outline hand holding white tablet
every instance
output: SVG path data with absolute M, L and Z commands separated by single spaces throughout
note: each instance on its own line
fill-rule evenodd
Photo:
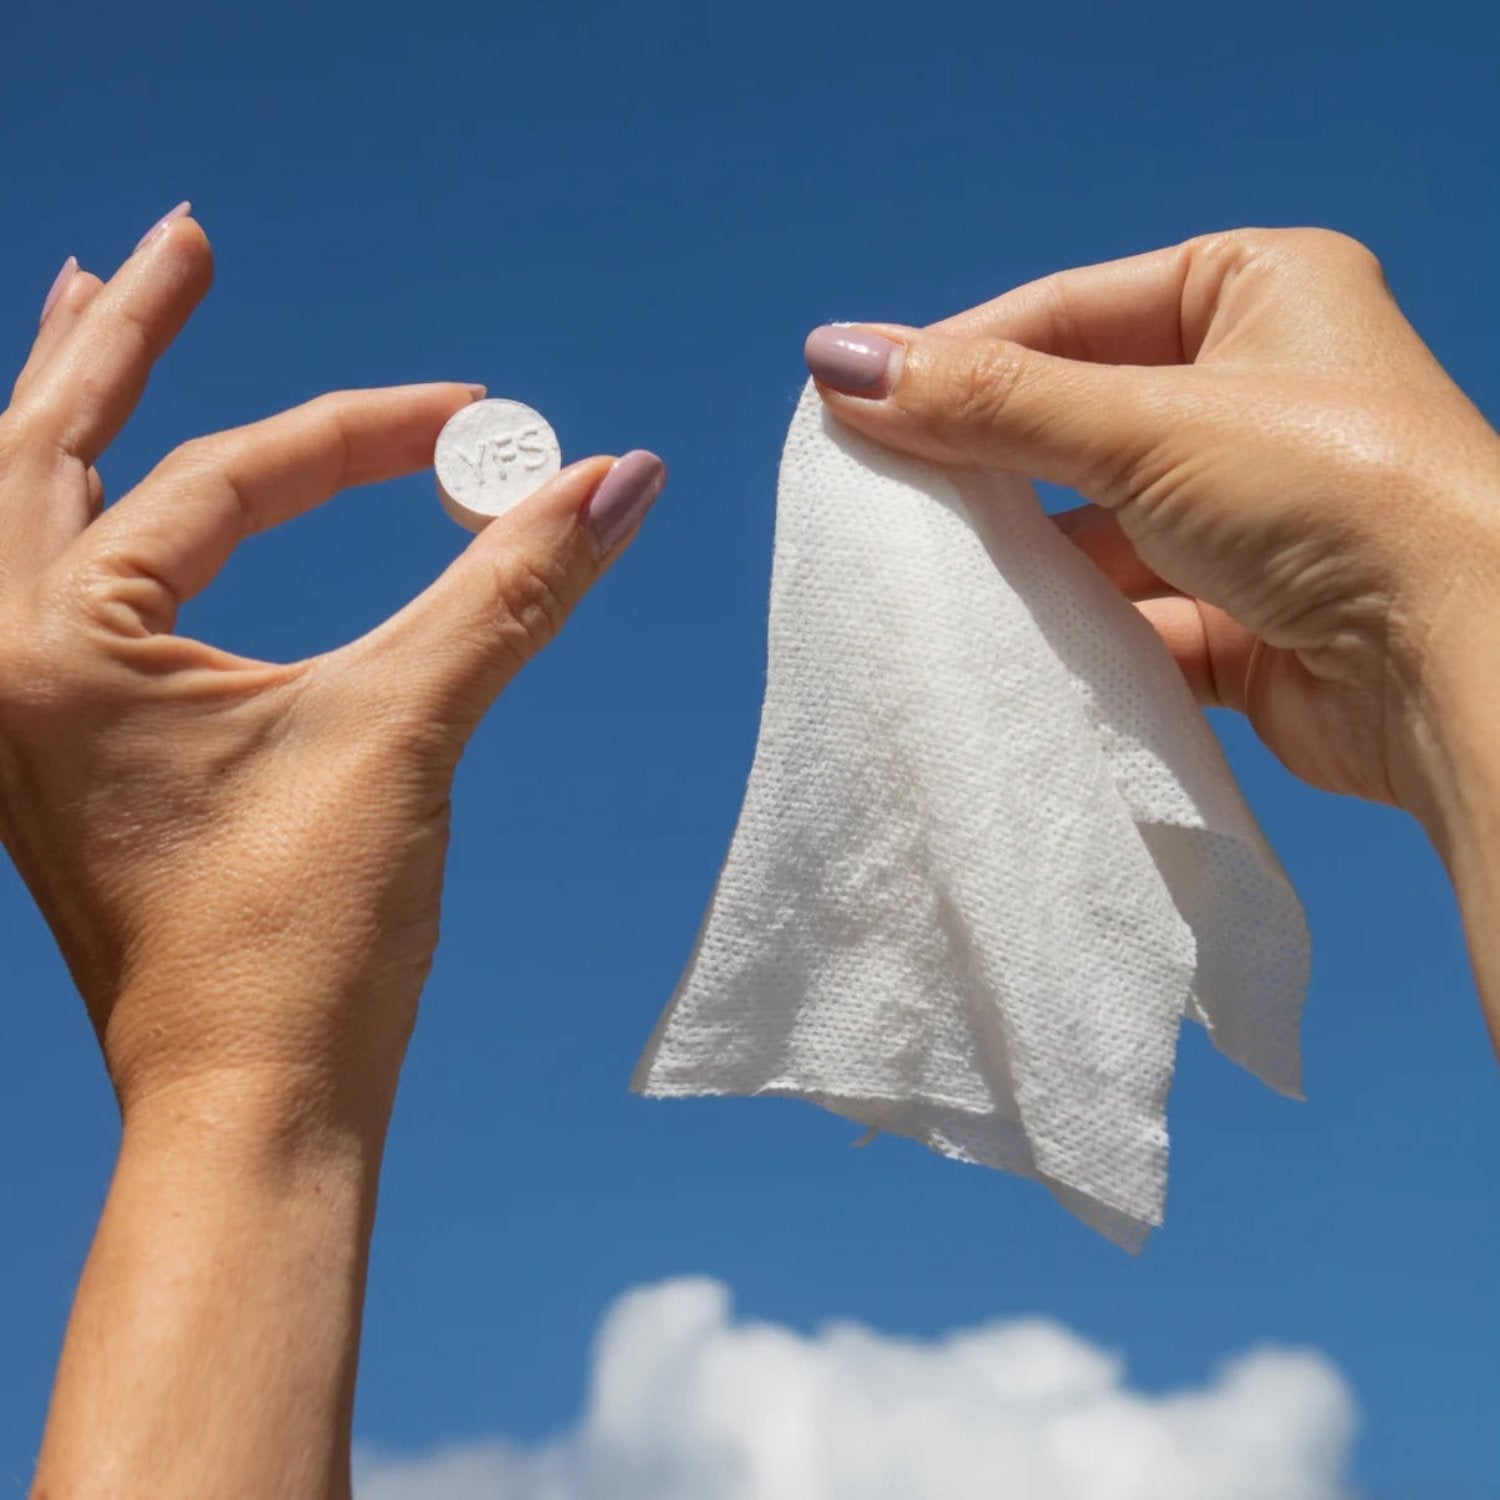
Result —
M 642 449 L 560 467 L 555 436 L 535 414 L 461 382 L 337 392 L 245 426 L 193 439 L 106 508 L 95 468 L 212 279 L 211 247 L 183 204 L 163 218 L 108 283 L 68 259 L 46 300 L 35 344 L 0 424 L 0 839 L 50 920 L 92 1017 L 123 1117 L 119 1163 L 72 1318 L 35 1482 L 35 1494 L 345 1495 L 359 1313 L 376 1178 L 398 1072 L 436 940 L 452 774 L 471 729 L 629 542 L 666 478 L 662 460 Z M 457 432 L 459 514 L 481 532 L 415 600 L 360 638 L 301 662 L 252 661 L 175 632 L 180 607 L 207 588 L 244 537 L 290 521 L 344 489 L 425 471 L 451 418 L 469 412 L 479 425 Z

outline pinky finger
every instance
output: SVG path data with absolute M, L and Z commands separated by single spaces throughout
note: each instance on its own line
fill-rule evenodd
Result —
M 38 331 L 27 360 L 15 383 L 11 400 L 18 400 L 46 365 L 50 357 L 63 342 L 104 284 L 99 278 L 81 269 L 70 256 L 45 302 Z
M 1227 614 L 1192 597 L 1176 592 L 1166 592 L 1134 600 L 1135 607 L 1154 629 L 1176 663 L 1199 706 L 1245 711 L 1249 668 L 1257 639 Z
M 1054 525 L 1146 619 L 1168 650 L 1199 706 L 1246 710 L 1248 671 L 1257 639 L 1223 611 L 1172 588 L 1144 562 L 1112 513 L 1091 504 L 1051 516 Z
M 1133 601 L 1145 595 L 1171 592 L 1170 586 L 1144 562 L 1112 513 L 1096 505 L 1086 505 L 1052 515 L 1052 522 L 1077 549 L 1083 553 L 1120 593 Z

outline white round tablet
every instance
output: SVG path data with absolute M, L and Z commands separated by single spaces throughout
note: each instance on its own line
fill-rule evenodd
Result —
M 505 399 L 481 399 L 460 410 L 448 421 L 438 437 L 434 462 L 438 494 L 446 511 L 457 523 L 475 532 L 534 492 L 561 469 L 561 451 L 555 431 L 539 413 L 522 403 Z

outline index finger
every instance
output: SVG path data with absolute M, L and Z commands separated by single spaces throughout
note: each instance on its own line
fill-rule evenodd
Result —
M 1047 276 L 934 326 L 948 335 L 1007 340 L 1040 352 L 1077 361 L 1138 366 L 1194 363 L 1212 358 L 1271 358 L 1312 369 L 1347 370 L 1354 361 L 1378 362 L 1411 355 L 1414 341 L 1384 281 L 1378 259 L 1361 243 L 1333 230 L 1305 227 L 1237 229 L 1200 236 L 1173 247 Z
M 953 336 L 1002 339 L 1063 358 L 1110 364 L 1160 365 L 1190 362 L 1204 336 L 1200 307 L 1188 318 L 1185 304 L 1194 262 L 1192 242 L 1180 245 L 1052 274 L 1016 288 L 989 302 L 932 325 L 932 330 Z
M 151 631 L 171 630 L 177 606 L 204 588 L 244 537 L 299 515 L 345 489 L 415 472 L 431 464 L 438 434 L 449 417 L 482 394 L 482 387 L 442 383 L 329 394 L 257 423 L 190 442 L 169 456 L 133 491 L 88 528 L 75 545 L 81 560 L 133 581 L 143 592 L 131 592 L 139 614 Z

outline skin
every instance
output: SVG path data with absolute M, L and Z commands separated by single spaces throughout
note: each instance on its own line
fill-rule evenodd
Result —
M 451 773 L 469 731 L 610 561 L 578 516 L 609 461 L 579 464 L 486 530 L 425 595 L 359 642 L 290 667 L 247 661 L 173 634 L 176 605 L 207 584 L 242 534 L 296 515 L 345 486 L 425 467 L 441 424 L 472 395 L 456 384 L 344 394 L 181 450 L 103 515 L 94 462 L 136 405 L 150 368 L 208 287 L 211 257 L 199 226 L 182 218 L 137 252 L 107 287 L 80 271 L 50 310 L 0 433 L 0 832 L 52 925 L 93 1018 L 123 1115 L 120 1158 L 65 1341 L 33 1496 L 345 1496 L 360 1310 L 380 1159 L 397 1076 L 435 940 Z M 1399 315 L 1368 252 L 1334 235 L 1303 232 L 1219 235 L 1148 256 L 1049 278 L 927 331 L 880 326 L 904 353 L 892 394 L 873 400 L 824 391 L 841 418 L 888 445 L 942 460 L 1016 467 L 1077 488 L 1093 503 L 1064 522 L 1071 536 L 1152 619 L 1202 700 L 1243 708 L 1285 763 L 1320 786 L 1409 806 L 1431 831 L 1458 883 L 1491 1022 L 1499 994 L 1500 719 L 1483 679 L 1496 652 L 1500 444 Z
M 105 511 L 94 463 L 137 405 L 150 370 L 210 286 L 212 253 L 200 226 L 182 217 L 139 248 L 108 284 L 78 271 L 49 311 L 0 429 L 0 835 L 53 929 L 93 1021 L 123 1116 L 119 1161 L 67 1331 L 33 1492 L 36 1497 L 336 1496 L 349 1494 L 350 1419 L 366 1260 L 380 1160 L 397 1077 L 435 945 L 453 767 L 483 712 L 611 561 L 581 514 L 611 460 L 585 460 L 485 529 L 434 585 L 369 635 L 329 654 L 286 666 L 247 660 L 173 633 L 178 606 L 208 584 L 243 535 L 291 518 L 347 487 L 427 468 L 442 424 L 478 392 L 458 383 L 339 394 L 174 451 L 134 490 Z
M 1494 670 L 1500 659 L 1500 440 L 1403 318 L 1372 253 L 1348 237 L 1321 230 L 1248 230 L 1206 236 L 1166 250 L 1053 275 L 923 331 L 884 323 L 862 326 L 897 345 L 884 388 L 862 396 L 822 386 L 823 398 L 843 421 L 886 446 L 940 462 L 1016 469 L 1077 490 L 1090 504 L 1058 518 L 1058 524 L 1153 624 L 1202 703 L 1240 710 L 1289 769 L 1319 788 L 1406 807 L 1427 829 L 1456 883 L 1490 1036 L 1500 1048 L 1500 729 Z

